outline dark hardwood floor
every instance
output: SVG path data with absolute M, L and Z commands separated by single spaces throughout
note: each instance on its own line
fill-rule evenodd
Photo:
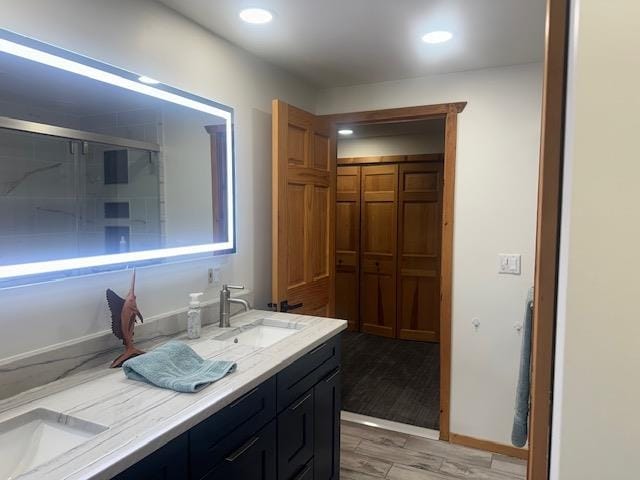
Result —
M 342 409 L 346 411 L 412 425 L 439 430 L 439 368 L 439 344 L 392 339 L 361 333 L 344 331 L 342 339 L 343 390 L 342 399 Z

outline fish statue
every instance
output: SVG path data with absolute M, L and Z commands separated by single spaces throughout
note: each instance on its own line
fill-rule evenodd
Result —
M 118 338 L 122 340 L 125 347 L 125 352 L 116 358 L 111 364 L 111 368 L 119 368 L 127 359 L 146 353 L 134 347 L 133 339 L 134 333 L 134 328 L 138 318 L 143 324 L 143 317 L 137 306 L 135 292 L 135 281 L 136 275 L 134 270 L 130 289 L 127 295 L 124 299 L 119 296 L 111 289 L 107 289 L 106 296 L 108 305 L 111 312 L 112 330 L 113 334 Z

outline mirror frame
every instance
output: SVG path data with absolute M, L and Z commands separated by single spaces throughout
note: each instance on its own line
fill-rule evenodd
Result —
M 59 279 L 162 263 L 191 260 L 219 255 L 236 253 L 236 224 L 234 120 L 234 110 L 226 105 L 180 90 L 160 82 L 155 84 L 142 83 L 139 79 L 145 74 L 137 74 L 46 43 L 0 28 L 0 53 L 9 54 L 101 82 L 217 116 L 225 120 L 227 145 L 227 213 L 228 237 L 226 242 L 204 244 L 83 257 L 35 262 L 0 266 L 0 288 L 19 285 L 30 284 Z

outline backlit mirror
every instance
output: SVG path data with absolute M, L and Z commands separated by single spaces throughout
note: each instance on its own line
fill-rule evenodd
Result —
M 221 104 L 174 89 L 141 74 L 128 72 L 0 29 L 0 286 L 113 269 L 177 258 L 234 251 L 233 110 Z

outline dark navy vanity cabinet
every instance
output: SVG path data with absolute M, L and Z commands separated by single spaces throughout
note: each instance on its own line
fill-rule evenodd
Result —
M 336 335 L 231 404 L 114 478 L 118 480 L 236 480 L 330 480 L 339 478 L 340 424 L 340 337 Z

